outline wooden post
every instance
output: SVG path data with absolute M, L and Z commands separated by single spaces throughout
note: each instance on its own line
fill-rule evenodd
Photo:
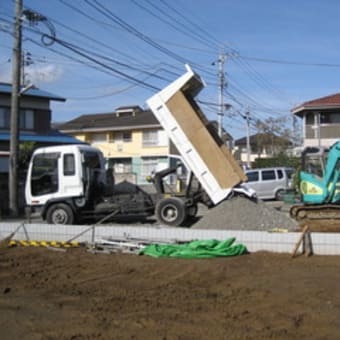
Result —
M 294 248 L 292 255 L 292 257 L 295 257 L 298 249 L 301 243 L 304 239 L 306 234 L 309 230 L 309 229 L 308 225 L 304 225 L 306 226 L 304 227 L 301 235 Z

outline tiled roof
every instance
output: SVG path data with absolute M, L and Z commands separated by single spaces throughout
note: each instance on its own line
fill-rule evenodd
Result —
M 55 143 L 64 144 L 85 144 L 85 143 L 73 137 L 59 132 L 60 131 L 51 130 L 47 133 L 45 134 L 41 134 L 33 133 L 35 134 L 21 133 L 19 135 L 19 140 L 22 142 L 26 141 L 43 142 Z M 9 141 L 10 139 L 10 133 L 8 132 L 0 132 L 0 141 Z
M 117 115 L 115 112 L 111 113 L 102 113 L 82 115 L 72 120 L 62 124 L 58 126 L 58 130 L 65 132 L 87 131 L 106 130 L 111 130 L 126 129 L 140 127 L 159 127 L 160 125 L 158 121 L 151 111 L 147 110 L 148 111 L 143 111 L 132 114 Z
M 292 109 L 292 113 L 297 113 L 307 109 L 324 108 L 340 108 L 340 93 L 336 93 L 338 94 L 335 94 L 319 98 L 309 101 L 303 103 Z

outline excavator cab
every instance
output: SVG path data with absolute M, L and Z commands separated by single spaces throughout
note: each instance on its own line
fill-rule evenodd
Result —
M 323 180 L 325 172 L 325 166 L 327 159 L 328 152 L 325 148 L 319 147 L 308 147 L 303 150 L 301 157 L 302 159 L 301 166 L 301 170 L 299 173 L 299 184 L 302 202 L 307 203 L 318 203 L 323 202 L 327 194 L 327 189 L 324 184 Z
M 302 170 L 299 177 L 300 183 L 301 203 L 291 207 L 290 212 L 290 216 L 296 220 L 302 225 L 308 225 L 309 229 L 315 231 L 332 231 L 339 232 L 340 228 L 340 148 L 340 140 L 328 149 L 320 148 L 309 148 L 304 151 L 302 155 Z
M 338 182 L 340 174 L 340 143 L 338 142 L 331 147 L 330 149 L 321 147 L 311 147 L 305 149 L 302 155 L 302 170 L 300 173 L 300 189 L 302 202 L 311 204 L 335 203 L 340 201 L 340 186 Z

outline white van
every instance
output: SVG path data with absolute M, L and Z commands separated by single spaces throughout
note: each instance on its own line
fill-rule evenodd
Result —
M 258 198 L 263 199 L 275 199 L 279 200 L 282 199 L 282 196 L 285 191 L 293 188 L 293 175 L 295 171 L 293 168 L 283 167 L 275 167 L 271 168 L 260 168 L 256 169 L 246 170 L 245 173 L 248 178 L 247 182 L 243 184 L 247 187 L 255 190 Z

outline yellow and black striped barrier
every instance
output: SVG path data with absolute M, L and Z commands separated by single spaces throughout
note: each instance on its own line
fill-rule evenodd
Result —
M 77 242 L 49 241 L 45 241 L 25 240 L 10 240 L 8 244 L 8 246 L 12 247 L 19 246 L 25 246 L 42 247 L 46 247 L 65 248 L 80 247 L 84 245 L 84 243 Z

